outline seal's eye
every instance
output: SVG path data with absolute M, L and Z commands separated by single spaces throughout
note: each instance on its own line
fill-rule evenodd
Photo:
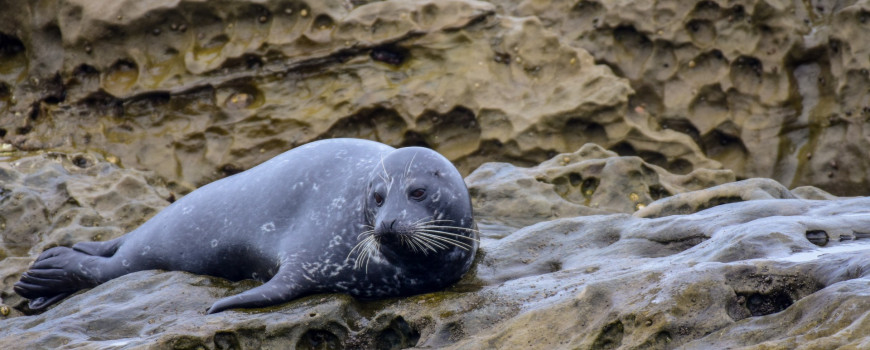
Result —
M 422 200 L 425 195 L 425 190 L 423 189 L 415 189 L 417 190 L 414 190 L 410 193 L 410 197 L 416 200 Z
M 379 206 L 383 205 L 384 199 L 379 193 L 375 192 L 373 196 L 376 204 Z

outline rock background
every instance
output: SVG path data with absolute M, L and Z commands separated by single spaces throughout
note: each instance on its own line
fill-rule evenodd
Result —
M 868 43 L 870 6 L 867 2 L 729 1 L 296 1 L 0 1 L 0 174 L 0 343 L 5 347 L 166 348 L 188 349 L 307 348 L 645 348 L 649 349 L 742 347 L 797 348 L 867 347 L 869 218 L 867 198 L 837 198 L 870 194 Z M 205 183 L 244 170 L 297 145 L 331 136 L 368 138 L 396 146 L 423 145 L 443 153 L 465 174 L 483 236 L 479 261 L 464 280 L 447 291 L 402 299 L 363 303 L 338 294 L 314 296 L 266 310 L 203 315 L 215 299 L 252 286 L 183 273 L 150 271 L 125 276 L 74 296 L 45 313 L 34 314 L 10 287 L 41 250 L 85 240 L 108 240 L 129 231 L 178 197 Z

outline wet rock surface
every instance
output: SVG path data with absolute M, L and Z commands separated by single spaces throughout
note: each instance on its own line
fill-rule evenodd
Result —
M 867 124 L 868 63 L 863 41 L 870 15 L 864 3 L 675 1 L 307 1 L 63 1 L 38 3 L 0 0 L 0 163 L 0 342 L 4 348 L 311 349 L 334 348 L 490 348 L 699 349 L 744 347 L 801 348 L 868 347 L 870 298 L 870 199 L 850 196 L 870 194 Z M 267 309 L 204 314 L 214 301 L 257 285 L 179 272 L 147 271 L 127 275 L 73 296 L 45 312 L 35 314 L 10 287 L 44 248 L 91 240 L 107 240 L 128 232 L 178 197 L 205 183 L 246 169 L 297 145 L 327 137 L 363 137 L 396 146 L 423 145 L 443 153 L 466 175 L 482 237 L 477 262 L 463 280 L 445 291 L 399 299 L 363 301 L 340 295 L 315 295 Z
M 127 275 L 75 295 L 43 313 L 33 315 L 8 288 L 40 250 L 35 247 L 0 262 L 4 277 L 3 298 L 9 312 L 0 323 L 0 343 L 26 348 L 34 346 L 113 348 L 219 349 L 298 348 L 582 348 L 722 348 L 760 344 L 791 347 L 810 338 L 815 347 L 858 346 L 869 328 L 860 326 L 870 304 L 870 254 L 870 198 L 804 199 L 771 180 L 759 179 L 727 183 L 734 175 L 724 170 L 705 175 L 675 175 L 633 157 L 620 157 L 595 145 L 585 145 L 577 153 L 560 155 L 534 168 L 506 168 L 499 177 L 488 173 L 507 165 L 489 163 L 467 178 L 480 218 L 481 244 L 478 261 L 462 281 L 444 291 L 398 299 L 364 301 L 341 295 L 314 295 L 272 308 L 204 314 L 213 301 L 256 286 L 254 281 L 233 282 L 181 272 L 147 271 Z M 570 217 L 530 223 L 528 217 L 503 215 L 482 204 L 481 198 L 519 198 L 518 209 L 561 199 L 555 185 L 517 187 L 517 179 L 580 173 L 607 162 L 615 169 L 592 193 L 607 199 L 653 183 L 679 191 L 638 210 L 622 199 L 603 209 L 584 206 Z M 103 187 L 116 188 L 120 178 L 147 178 L 150 174 L 120 169 L 95 157 L 86 169 L 77 168 L 76 156 L 54 154 L 21 159 L 9 173 L 22 180 L 18 192 L 46 187 L 29 174 L 69 168 L 67 177 L 55 176 L 57 183 L 104 181 Z M 146 185 L 144 190 L 124 202 L 163 204 L 164 187 Z M 104 213 L 108 237 L 130 224 L 120 210 Z M 47 222 L 37 229 L 54 232 L 38 244 L 67 244 Z M 707 179 L 707 189 L 690 190 L 687 185 L 692 177 Z M 100 201 L 80 200 L 78 211 L 88 212 L 100 207 Z M 627 175 L 645 166 L 651 169 L 647 177 L 635 178 Z M 799 192 L 823 194 L 821 190 L 805 189 Z M 71 241 L 92 239 L 78 236 L 66 238 Z M 55 192 L 42 198 L 63 198 Z
M 870 302 L 868 275 L 870 240 L 870 198 L 807 200 L 795 199 L 755 199 L 714 206 L 700 212 L 649 219 L 627 214 L 596 215 L 557 219 L 520 228 L 483 222 L 481 254 L 471 274 L 446 291 L 399 299 L 364 302 L 340 295 L 315 295 L 273 308 L 205 315 L 206 308 L 219 298 L 253 287 L 255 282 L 230 283 L 220 279 L 181 272 L 146 271 L 127 275 L 76 295 L 42 314 L 7 318 L 0 329 L 0 341 L 26 348 L 33 345 L 132 348 L 281 348 L 293 343 L 299 348 L 406 348 L 410 347 L 487 348 L 531 347 L 536 348 L 720 348 L 758 344 L 791 347 L 812 336 L 812 344 L 823 347 L 857 345 L 869 333 L 861 326 Z M 824 245 L 810 237 L 821 233 L 827 238 Z M 711 189 L 684 193 L 695 198 Z

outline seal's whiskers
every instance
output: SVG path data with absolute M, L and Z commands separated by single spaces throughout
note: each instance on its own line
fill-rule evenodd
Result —
M 432 233 L 440 235 L 451 236 L 458 238 L 466 239 L 471 241 L 480 242 L 478 238 L 447 232 L 446 232 L 441 229 L 463 229 L 459 227 L 453 227 L 431 226 L 424 226 L 417 229 L 421 231 Z M 467 229 L 471 232 L 478 233 L 478 231 L 471 229 Z
M 465 250 L 469 250 L 472 246 L 468 244 L 448 237 L 440 236 L 437 234 L 430 233 L 426 231 L 417 231 L 417 234 L 431 239 L 439 241 L 443 243 L 455 246 Z

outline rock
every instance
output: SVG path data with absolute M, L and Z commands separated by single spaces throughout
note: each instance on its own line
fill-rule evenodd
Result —
M 527 225 L 532 223 L 556 218 L 609 213 L 620 213 L 648 212 L 650 203 L 662 198 L 689 191 L 697 190 L 734 181 L 734 174 L 728 170 L 697 169 L 686 175 L 673 174 L 658 166 L 648 163 L 637 157 L 622 157 L 595 144 L 586 144 L 574 153 L 559 154 L 535 167 L 521 168 L 505 163 L 485 163 L 466 178 L 477 218 L 519 225 Z
M 870 218 L 866 211 L 870 198 L 831 200 L 763 199 L 724 204 L 694 213 L 650 219 L 624 214 L 596 215 L 557 219 L 518 229 L 503 237 L 484 228 L 480 257 L 469 275 L 447 291 L 380 301 L 359 301 L 343 295 L 314 295 L 269 309 L 232 311 L 207 316 L 204 311 L 215 300 L 255 286 L 254 282 L 229 283 L 220 279 L 181 272 L 145 271 L 127 275 L 71 297 L 43 314 L 0 319 L 0 341 L 14 349 L 35 346 L 197 348 L 269 348 L 294 344 L 299 348 L 364 348 L 381 347 L 460 348 L 464 349 L 532 347 L 541 348 L 677 348 L 721 348 L 767 344 L 789 347 L 805 342 L 811 327 L 814 347 L 858 346 L 870 333 L 862 324 L 870 294 L 865 292 L 868 278 Z M 806 239 L 809 231 L 822 231 L 832 239 L 822 248 Z
M 844 5 L 712 0 L 687 5 L 678 1 L 339 1 L 92 1 L 33 2 L 0 0 L 0 163 L 0 344 L 10 349 L 41 347 L 217 349 L 268 348 L 683 348 L 864 348 L 870 332 L 866 326 L 870 261 L 870 199 L 838 197 L 870 194 L 867 90 L 870 83 L 864 38 L 870 14 L 861 3 Z M 213 301 L 256 285 L 179 272 L 147 271 L 127 275 L 73 296 L 40 314 L 28 309 L 10 287 L 44 248 L 87 240 L 108 240 L 131 230 L 180 195 L 210 181 L 239 172 L 297 145 L 328 137 L 363 137 L 398 146 L 430 146 L 450 158 L 467 177 L 482 235 L 478 261 L 462 281 L 442 292 L 378 301 L 355 300 L 344 295 L 314 295 L 268 309 L 204 314 Z
M 17 306 L 23 299 L 12 291 L 12 285 L 37 255 L 53 246 L 68 246 L 81 241 L 103 241 L 115 238 L 137 227 L 168 204 L 172 194 L 162 186 L 162 181 L 152 173 L 120 168 L 97 155 L 86 153 L 72 154 L 49 153 L 33 156 L 28 156 L 9 162 L 0 162 L 0 251 L 0 278 L 0 296 L 5 304 Z
M 868 35 L 867 10 L 862 5 L 806 4 L 799 2 L 774 3 L 755 0 L 721 1 L 602 1 L 532 0 L 514 1 L 492 0 L 505 15 L 534 16 L 573 46 L 587 50 L 600 62 L 606 63 L 620 76 L 630 80 L 633 91 L 628 112 L 651 115 L 656 126 L 689 135 L 706 155 L 734 171 L 738 178 L 762 177 L 774 179 L 789 187 L 812 185 L 839 195 L 870 195 L 870 158 L 866 157 L 870 136 L 862 132 L 870 119 L 870 106 L 865 96 L 870 83 L 870 62 L 863 57 L 869 44 L 851 39 Z
M 751 179 L 717 186 L 703 191 L 684 193 L 659 200 L 636 212 L 634 216 L 652 218 L 673 215 L 694 213 L 714 206 L 741 201 L 765 199 L 791 199 L 799 198 L 782 185 L 772 179 Z
M 387 1 L 351 6 L 345 1 L 287 3 L 274 1 L 225 4 L 209 2 L 103 2 L 78 0 L 29 9 L 16 2 L 5 7 L 21 9 L 0 15 L 5 50 L 0 60 L 15 63 L 14 77 L 1 76 L 0 111 L 30 117 L 0 119 L 0 138 L 18 149 L 76 151 L 79 144 L 112 155 L 126 168 L 148 168 L 166 179 L 171 189 L 182 193 L 221 177 L 244 170 L 297 145 L 326 137 L 354 137 L 371 139 L 394 145 L 422 145 L 432 147 L 451 159 L 465 175 L 484 162 L 497 160 L 532 166 L 561 152 L 573 152 L 588 141 L 635 155 L 682 175 L 698 168 L 719 169 L 720 164 L 705 157 L 689 136 L 670 130 L 658 130 L 649 116 L 626 114 L 630 85 L 582 49 L 569 46 L 534 17 L 521 18 L 498 15 L 491 4 L 473 1 Z

